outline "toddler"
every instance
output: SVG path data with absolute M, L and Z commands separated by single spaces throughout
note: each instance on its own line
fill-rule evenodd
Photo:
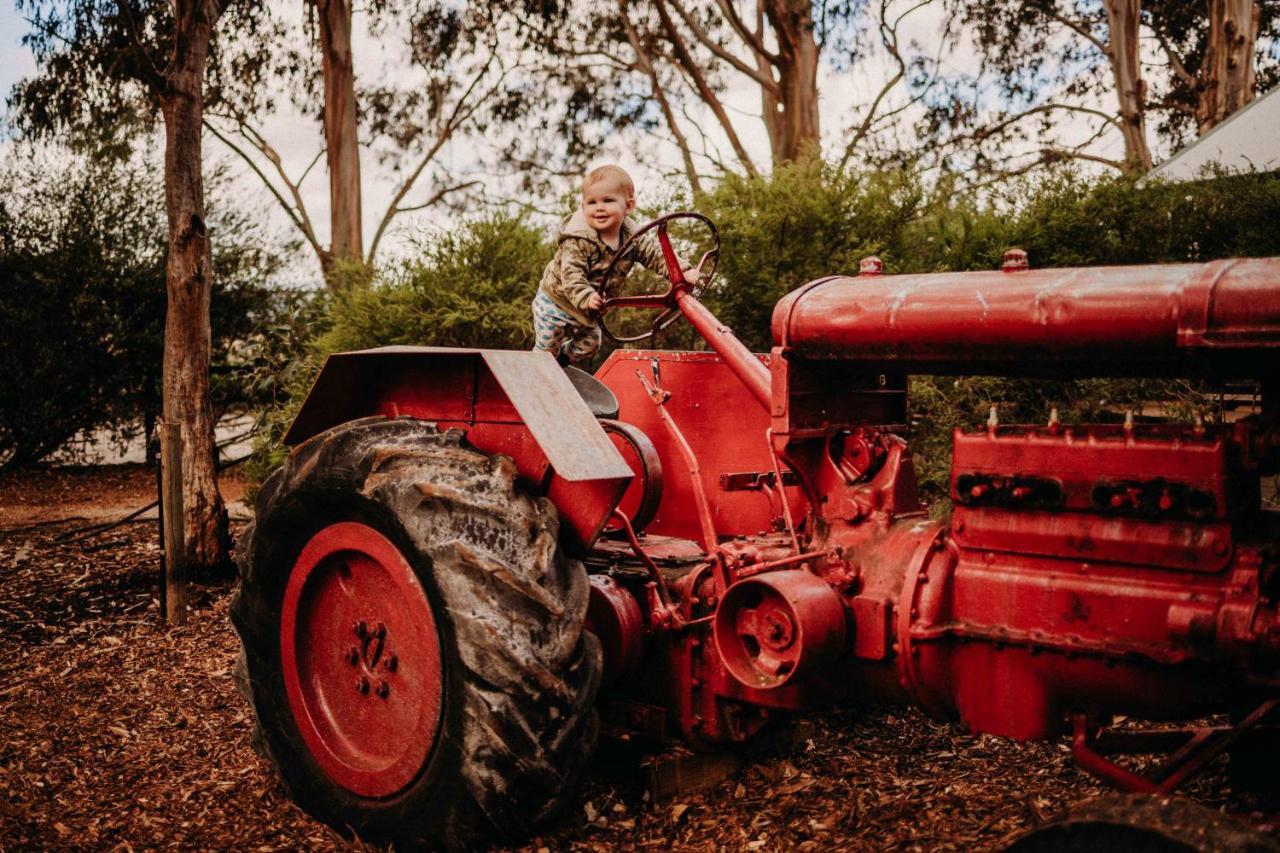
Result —
M 532 306 L 535 336 L 534 349 L 551 352 L 562 366 L 590 359 L 598 350 L 603 339 L 595 313 L 603 303 L 604 274 L 617 251 L 638 228 L 628 217 L 635 206 L 634 183 L 626 171 L 614 164 L 593 169 L 583 180 L 581 208 L 564 220 L 559 230 L 555 255 L 545 268 Z M 619 260 L 614 275 L 619 281 L 626 276 L 637 258 L 645 267 L 665 276 L 666 268 L 657 239 L 650 233 L 641 239 L 630 257 Z M 685 276 L 690 284 L 697 284 L 701 277 L 696 269 L 685 269 Z

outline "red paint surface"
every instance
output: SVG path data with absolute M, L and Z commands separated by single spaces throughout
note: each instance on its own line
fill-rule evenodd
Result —
M 661 706 L 671 727 L 699 746 L 744 740 L 760 729 L 772 713 L 856 699 L 909 700 L 975 731 L 1025 738 L 1059 735 L 1071 717 L 1087 721 L 1117 714 L 1156 720 L 1186 719 L 1276 691 L 1280 678 L 1280 525 L 1260 509 L 1260 478 L 1280 472 L 1280 428 L 1275 397 L 1280 361 L 1280 258 L 1169 266 L 838 278 L 812 282 L 781 301 L 775 311 L 773 356 L 752 355 L 687 291 L 673 297 L 717 354 L 617 350 L 596 374 L 619 398 L 620 418 L 650 440 L 662 470 L 663 491 L 647 536 L 627 540 L 645 558 L 594 584 L 592 624 L 602 636 L 616 690 L 650 710 Z M 951 519 L 930 521 L 920 504 L 911 452 L 902 438 L 908 371 L 1066 376 L 1219 375 L 1261 379 L 1263 416 L 1227 427 L 998 426 L 955 435 Z M 560 477 L 552 458 L 570 452 L 573 434 L 548 438 L 524 422 L 547 415 L 552 400 L 534 395 L 515 407 L 500 381 L 477 374 L 477 351 L 432 353 L 431 368 L 397 371 L 363 391 L 367 411 L 418 417 L 465 429 L 475 447 L 512 456 L 523 479 L 556 502 L 571 544 L 589 545 L 630 481 L 601 469 L 595 478 Z M 298 676 L 301 709 L 317 705 L 339 684 L 295 648 L 298 672 L 312 665 L 320 680 Z M 613 541 L 595 549 L 601 565 L 616 565 L 623 545 Z M 309 599 L 298 590 L 289 625 L 304 624 Z M 319 749 L 343 742 L 312 723 Z M 634 485 L 624 515 L 638 513 L 640 486 Z M 318 620 L 315 646 L 333 645 Z M 334 587 L 320 570 L 315 589 Z
M 721 538 L 768 531 L 780 514 L 780 503 L 763 490 L 727 491 L 721 488 L 720 474 L 730 472 L 767 472 L 773 470 L 766 434 L 770 424 L 769 416 L 720 358 L 714 354 L 631 350 L 616 350 L 595 375 L 619 398 L 620 420 L 638 427 L 653 443 L 661 460 L 664 484 L 662 500 L 653 522 L 646 529 L 651 533 L 697 540 L 700 536 L 696 504 L 688 468 L 636 372 L 652 382 L 652 358 L 658 358 L 661 386 L 672 393 L 665 409 L 679 427 L 700 462 L 702 483 L 712 508 L 712 520 Z M 786 490 L 797 514 L 803 514 L 803 500 L 796 488 Z M 762 365 L 767 363 L 767 356 L 756 356 Z
M 1183 375 L 1207 372 L 1246 374 L 1257 368 L 1253 359 L 1271 356 L 1280 340 L 1280 259 L 1235 259 L 1198 264 L 979 272 L 838 278 L 789 293 L 774 309 L 772 329 L 775 341 L 804 357 L 897 363 L 919 372 L 1026 374 L 1082 373 L 1088 375 Z
M 566 545 L 575 552 L 586 548 L 595 538 L 632 477 L 632 472 L 562 371 L 546 353 L 421 347 L 390 347 L 330 356 L 285 438 L 287 443 L 294 444 L 344 421 L 370 416 L 409 417 L 464 431 L 468 442 L 482 452 L 511 456 L 528 490 L 556 495 Z
M 799 709 L 845 699 L 910 699 L 940 718 L 958 720 L 971 730 L 1028 739 L 1063 734 L 1070 718 L 1103 719 L 1112 714 L 1171 721 L 1231 708 L 1276 681 L 1280 634 L 1275 585 L 1280 527 L 1259 510 L 1259 479 L 1280 469 L 1273 383 L 1280 366 L 1280 260 L 1141 268 L 961 274 L 818 281 L 784 300 L 776 309 L 768 421 L 756 420 L 757 372 L 707 355 L 617 352 L 599 373 L 622 401 L 622 419 L 642 426 L 662 455 L 668 490 L 653 531 L 704 540 L 687 469 L 697 468 L 720 538 L 705 561 L 673 587 L 679 618 L 649 623 L 657 637 L 632 688 L 637 699 L 666 706 L 676 729 L 701 746 L 750 737 L 771 709 Z M 1021 375 L 1235 375 L 1263 379 L 1262 418 L 1229 426 L 1000 426 L 955 435 L 951 520 L 931 521 L 920 511 L 910 451 L 892 432 L 906 417 L 906 371 L 926 368 Z M 801 486 L 788 488 L 797 532 L 793 543 L 764 491 L 733 492 L 723 486 L 780 462 Z M 846 632 L 806 648 L 804 625 L 833 625 L 823 606 L 747 590 L 791 577 L 827 591 L 815 601 L 837 601 Z M 717 349 L 733 355 L 719 323 L 686 304 L 684 311 Z M 681 467 L 676 437 L 665 437 L 659 406 L 676 422 L 697 458 Z M 642 604 L 646 591 L 628 587 Z
M 305 545 L 290 574 L 281 612 L 281 663 L 292 716 L 312 757 L 334 782 L 362 797 L 386 797 L 401 791 L 418 775 L 433 749 L 439 730 L 444 681 L 442 656 L 433 611 L 415 573 L 399 550 L 377 530 L 362 524 L 345 522 L 323 528 Z

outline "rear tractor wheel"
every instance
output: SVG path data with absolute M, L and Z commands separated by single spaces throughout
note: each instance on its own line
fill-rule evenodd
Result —
M 243 645 L 244 683 L 255 710 L 261 743 L 295 801 L 314 816 L 343 831 L 405 847 L 463 847 L 488 837 L 524 835 L 573 797 L 594 745 L 597 723 L 593 705 L 601 671 L 598 643 L 583 628 L 589 589 L 583 566 L 562 556 L 557 546 L 558 521 L 551 502 L 521 492 L 512 462 L 464 447 L 459 432 L 442 433 L 422 422 L 378 418 L 346 423 L 308 441 L 264 484 L 257 499 L 255 523 L 244 533 L 237 553 L 242 583 L 231 612 Z
M 1061 815 L 1020 835 L 1004 848 L 1009 853 L 1275 853 L 1280 847 L 1274 839 L 1231 817 L 1180 797 L 1139 794 L 1109 794 L 1076 804 Z

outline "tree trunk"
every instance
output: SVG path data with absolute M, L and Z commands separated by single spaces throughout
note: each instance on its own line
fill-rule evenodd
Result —
M 203 80 L 210 39 L 223 4 L 214 0 L 174 0 L 175 28 L 173 46 L 159 99 L 165 126 L 165 189 L 169 236 L 166 277 L 167 295 L 163 374 L 163 411 L 166 421 L 181 426 L 183 446 L 184 539 L 188 566 L 220 569 L 228 563 L 228 518 L 216 483 L 214 428 L 209 394 L 211 259 L 204 209 L 201 148 Z
M 1199 134 L 1203 135 L 1254 99 L 1256 85 L 1254 51 L 1258 35 L 1260 10 L 1254 0 L 1209 0 L 1209 35 L 1198 78 L 1198 96 L 1195 116 Z
M 812 4 L 809 0 L 769 0 L 764 9 L 777 40 L 778 59 L 776 65 L 782 97 L 772 105 L 767 92 L 765 98 L 765 116 L 775 164 L 820 155 L 820 132 L 817 75 L 820 58 L 813 17 Z
M 363 263 L 361 193 L 356 102 L 351 44 L 352 8 L 350 0 L 315 0 L 318 10 L 325 93 L 323 116 L 330 181 L 331 249 L 328 261 L 330 270 L 339 262 Z
M 1104 0 L 1109 22 L 1108 56 L 1112 67 L 1119 107 L 1120 126 L 1125 148 L 1125 171 L 1131 174 L 1141 174 L 1149 171 L 1152 165 L 1152 157 L 1146 136 L 1145 119 L 1145 99 L 1146 85 L 1141 75 L 1139 31 L 1141 23 L 1141 0 Z

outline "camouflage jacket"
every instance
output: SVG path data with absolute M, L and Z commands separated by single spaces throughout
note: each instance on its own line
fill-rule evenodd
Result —
M 554 256 L 544 269 L 539 288 L 555 304 L 583 325 L 594 325 L 595 320 L 588 315 L 586 305 L 592 294 L 602 291 L 604 274 L 615 253 L 600 237 L 598 232 L 589 225 L 580 210 L 563 220 L 557 236 L 557 248 Z M 619 281 L 625 278 L 636 259 L 651 270 L 665 275 L 665 265 L 657 239 L 651 233 L 641 239 L 631 257 L 620 259 L 615 269 L 614 278 Z M 623 224 L 620 233 L 620 248 L 638 228 L 629 217 Z

